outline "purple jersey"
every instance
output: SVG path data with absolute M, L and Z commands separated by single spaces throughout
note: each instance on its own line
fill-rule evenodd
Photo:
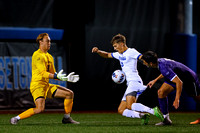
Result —
M 177 76 L 182 80 L 183 84 L 185 89 L 191 89 L 192 85 L 196 92 L 197 89 L 200 89 L 200 85 L 199 83 L 197 74 L 188 67 L 181 63 L 176 61 L 164 58 L 160 58 L 159 57 L 158 62 L 159 69 L 161 73 L 164 77 L 167 82 L 167 83 L 171 81 Z M 175 87 L 174 85 L 173 87 Z

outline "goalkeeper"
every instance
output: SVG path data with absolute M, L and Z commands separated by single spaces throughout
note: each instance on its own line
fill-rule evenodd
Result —
M 55 71 L 54 62 L 53 57 L 48 53 L 48 49 L 49 51 L 51 45 L 51 41 L 49 35 L 46 33 L 42 33 L 37 37 L 36 41 L 39 45 L 39 49 L 33 53 L 32 60 L 32 79 L 30 85 L 30 91 L 33 97 L 36 106 L 35 108 L 31 108 L 27 110 L 15 117 L 11 118 L 10 122 L 12 123 L 10 124 L 17 124 L 18 121 L 27 118 L 31 117 L 32 115 L 40 113 L 44 111 L 45 107 L 45 99 L 48 98 L 63 98 L 64 100 L 64 107 L 65 113 L 63 118 L 62 121 L 63 124 L 70 123 L 75 124 L 79 124 L 79 122 L 73 120 L 70 116 L 73 104 L 73 100 L 74 96 L 73 91 L 61 86 L 52 84 L 49 83 L 49 79 L 55 79 L 63 81 L 73 82 L 77 82 L 79 79 L 79 75 L 74 75 L 74 72 L 70 73 L 67 77 L 66 74 L 62 74 L 63 70 L 62 70 L 57 74 Z

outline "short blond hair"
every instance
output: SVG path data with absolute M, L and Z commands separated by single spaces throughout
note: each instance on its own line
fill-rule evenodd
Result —
M 41 39 L 42 41 L 45 36 L 49 36 L 49 34 L 47 33 L 42 33 L 40 34 L 39 34 L 36 40 L 36 41 L 39 45 L 39 42 Z

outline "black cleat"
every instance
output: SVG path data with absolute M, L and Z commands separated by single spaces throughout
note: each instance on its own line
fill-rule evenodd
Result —
M 167 125 L 172 125 L 172 121 L 170 119 L 168 115 L 164 120 L 163 122 L 160 122 L 154 125 L 158 126 L 162 126 Z
M 62 121 L 63 124 L 79 124 L 81 123 L 74 120 L 70 117 L 68 118 L 63 118 Z

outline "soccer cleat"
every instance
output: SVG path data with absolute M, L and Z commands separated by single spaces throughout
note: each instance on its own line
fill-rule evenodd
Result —
M 150 117 L 150 114 L 146 113 L 148 114 L 146 114 L 140 118 L 143 120 L 141 121 L 141 125 L 147 125 Z
M 70 117 L 68 118 L 63 118 L 62 121 L 63 124 L 79 124 L 81 123 L 74 120 Z
M 14 125 L 18 123 L 19 120 L 16 118 L 14 117 L 10 119 L 10 123 Z
M 191 124 L 200 124 L 200 118 L 192 122 L 189 123 Z
M 162 121 L 164 121 L 164 119 L 163 115 L 159 109 L 158 107 L 154 107 L 153 109 L 154 111 L 154 115 L 160 119 Z
M 165 121 L 160 122 L 154 125 L 158 126 L 171 125 L 172 123 L 172 122 L 169 117 L 168 115 L 164 120 Z

